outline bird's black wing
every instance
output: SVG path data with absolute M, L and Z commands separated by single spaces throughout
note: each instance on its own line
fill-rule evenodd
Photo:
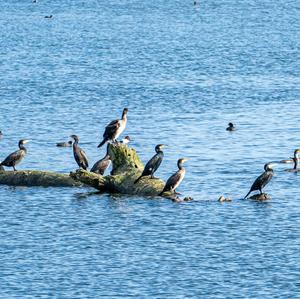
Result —
M 172 175 L 167 181 L 163 192 L 166 191 L 168 191 L 172 189 L 176 184 L 179 181 L 180 177 L 180 172 L 178 171 Z
M 142 174 L 142 176 L 150 175 L 154 173 L 158 168 L 160 165 L 162 161 L 162 156 L 160 154 L 156 154 L 149 160 L 145 166 L 144 170 Z
M 86 153 L 80 148 L 79 147 L 80 154 L 82 158 L 82 162 L 84 163 L 84 166 L 86 166 L 87 169 L 89 165 L 88 164 L 88 159 Z
M 0 163 L 5 166 L 10 166 L 15 162 L 22 158 L 23 158 L 24 155 L 22 150 L 18 150 L 14 152 L 7 156 L 3 162 Z
M 102 159 L 98 161 L 97 161 L 92 168 L 91 171 L 92 172 L 98 173 L 103 175 L 105 171 L 109 166 L 110 164 L 110 160 L 108 159 Z
M 271 178 L 270 179 L 267 172 L 262 173 L 258 178 L 257 176 L 257 178 L 252 185 L 250 190 L 252 191 L 259 190 L 265 186 L 270 180 Z
M 113 121 L 106 126 L 104 134 L 103 133 L 103 138 L 106 139 L 112 139 L 113 136 L 116 132 L 120 126 L 121 125 L 119 120 L 115 120 Z

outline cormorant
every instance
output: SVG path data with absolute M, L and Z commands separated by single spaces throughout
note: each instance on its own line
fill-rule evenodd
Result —
M 244 198 L 245 199 L 247 198 L 249 194 L 253 191 L 258 190 L 260 191 L 260 194 L 262 194 L 262 189 L 269 183 L 272 178 L 274 174 L 271 163 L 268 163 L 264 165 L 264 172 L 258 177 L 256 179 L 252 185 L 249 192 L 247 194 Z
M 73 151 L 74 157 L 79 167 L 84 169 L 85 171 L 88 167 L 88 160 L 86 155 L 84 151 L 80 148 L 78 144 L 79 140 L 79 137 L 76 135 L 72 135 L 70 136 L 73 140 L 74 138 L 73 147 Z
M 184 162 L 188 161 L 186 160 L 188 159 L 179 159 L 177 163 L 178 168 L 179 170 L 170 177 L 167 181 L 162 192 L 158 195 L 162 195 L 164 192 L 169 191 L 176 193 L 177 193 L 176 190 L 184 178 L 186 172 L 184 167 L 183 166 Z
M 97 146 L 99 147 L 103 146 L 107 141 L 111 141 L 116 142 L 116 140 L 121 134 L 124 130 L 126 126 L 127 121 L 127 117 L 128 109 L 126 108 L 124 108 L 122 116 L 122 118 L 117 120 L 114 120 L 107 125 L 105 129 L 105 131 L 103 135 L 103 139 L 101 143 Z
M 45 16 L 44 18 L 50 19 L 54 16 L 52 15 L 48 15 L 50 16 Z
M 95 163 L 91 169 L 91 173 L 92 172 L 102 175 L 103 175 L 105 171 L 110 165 L 111 162 L 110 157 L 107 153 L 105 156 L 105 157 Z
M 18 145 L 20 149 L 12 153 L 8 156 L 6 158 L 3 162 L 0 163 L 1 166 L 12 167 L 13 167 L 14 171 L 16 171 L 16 170 L 15 166 L 21 162 L 21 161 L 25 156 L 27 152 L 27 149 L 23 145 L 29 142 L 29 140 L 20 140 Z
M 298 171 L 299 157 L 300 149 L 296 149 L 294 152 L 294 157 L 293 157 L 290 159 L 280 161 L 280 163 L 294 163 L 294 167 L 291 169 L 286 169 L 286 171 L 292 172 L 296 172 Z
M 235 131 L 236 129 L 236 128 L 233 123 L 230 122 L 228 125 L 229 126 L 225 129 L 228 131 Z
M 59 147 L 71 147 L 73 142 L 71 141 L 67 141 L 69 142 L 62 142 L 56 143 L 56 146 Z
M 156 153 L 147 163 L 141 175 L 134 183 L 135 185 L 142 177 L 147 176 L 149 176 L 149 174 L 152 179 L 154 178 L 153 176 L 156 171 L 159 167 L 163 159 L 164 155 L 162 148 L 165 146 L 162 144 L 157 144 L 155 148 Z
M 131 140 L 129 136 L 128 135 L 126 136 L 125 137 L 120 143 L 127 145 Z

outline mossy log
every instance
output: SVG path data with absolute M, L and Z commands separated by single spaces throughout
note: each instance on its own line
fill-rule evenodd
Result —
M 135 150 L 123 144 L 114 145 L 110 144 L 108 147 L 108 153 L 110 156 L 112 163 L 112 168 L 111 175 L 103 176 L 86 171 L 87 170 L 80 169 L 75 172 L 70 174 L 72 178 L 101 191 L 106 191 L 112 193 L 116 193 L 136 195 L 147 196 L 158 196 L 164 188 L 165 182 L 159 178 L 152 179 L 149 177 L 144 177 L 134 184 L 135 180 L 140 176 L 144 168 L 143 164 L 140 159 Z M 171 192 L 167 192 L 162 195 L 175 201 L 182 201 L 178 196 Z M 186 198 L 182 200 L 191 200 L 191 198 Z
M 76 181 L 69 176 L 71 175 L 51 172 L 32 170 L 23 170 L 21 171 L 0 171 L 0 184 L 15 186 L 31 186 L 54 187 L 78 187 L 84 185 L 80 182 Z
M 135 150 L 123 144 L 114 145 L 110 144 L 108 147 L 108 154 L 110 155 L 112 163 L 112 170 L 110 175 L 103 176 L 81 169 L 69 174 L 32 170 L 12 171 L 0 171 L 0 184 L 16 186 L 31 186 L 54 187 L 72 187 L 89 186 L 94 188 L 103 192 L 127 194 L 145 196 L 159 196 L 165 185 L 164 181 L 156 178 L 144 177 L 134 184 L 135 180 L 140 176 L 144 168 L 143 164 L 140 159 Z M 177 202 L 191 200 L 191 198 L 180 199 L 178 196 L 170 192 L 165 192 L 163 196 Z

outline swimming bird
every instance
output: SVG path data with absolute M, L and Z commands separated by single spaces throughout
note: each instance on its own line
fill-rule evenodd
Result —
M 3 136 L 3 134 L 1 130 L 0 131 L 0 140 Z
M 79 137 L 76 135 L 72 135 L 70 136 L 73 140 L 74 138 L 73 147 L 73 152 L 75 160 L 80 168 L 82 168 L 85 170 L 87 169 L 89 165 L 88 164 L 88 160 L 85 152 L 80 148 L 78 144 L 79 142 Z
M 179 159 L 177 163 L 178 169 L 178 171 L 173 174 L 167 181 L 162 192 L 158 195 L 162 195 L 164 192 L 169 191 L 179 194 L 176 191 L 176 190 L 184 178 L 186 170 L 185 169 L 183 166 L 183 164 L 188 160 L 183 158 L 181 159 Z
M 69 142 L 62 142 L 56 143 L 56 146 L 59 147 L 71 147 L 73 142 L 71 141 L 67 141 Z
M 264 165 L 264 172 L 258 177 L 256 179 L 252 185 L 249 192 L 247 194 L 244 198 L 245 200 L 251 192 L 257 190 L 259 190 L 261 195 L 263 193 L 262 190 L 270 181 L 272 178 L 274 174 L 272 167 L 272 163 L 268 163 Z
M 49 15 L 45 16 L 44 18 L 50 19 L 54 16 L 52 15 L 47 16 Z
M 286 171 L 292 172 L 296 172 L 298 171 L 299 157 L 300 149 L 296 149 L 294 152 L 294 157 L 293 157 L 290 159 L 280 161 L 280 163 L 294 163 L 294 167 L 291 169 L 286 169 Z
M 129 136 L 128 135 L 126 136 L 125 137 L 120 143 L 125 144 L 123 145 L 127 145 L 131 140 Z
M 100 147 L 102 146 L 108 141 L 116 142 L 116 140 L 121 134 L 124 130 L 126 126 L 127 122 L 127 117 L 128 109 L 126 108 L 123 109 L 122 118 L 120 118 L 122 119 L 114 120 L 107 125 L 105 129 L 105 131 L 103 135 L 103 139 L 101 143 L 97 146 Z
M 107 153 L 105 156 L 105 157 L 96 162 L 91 169 L 91 172 L 97 173 L 98 174 L 103 175 L 106 169 L 110 166 L 111 162 L 110 157 Z
M 236 129 L 236 128 L 233 123 L 230 122 L 228 125 L 229 126 L 225 129 L 228 131 L 235 131 Z
M 8 156 L 6 158 L 3 162 L 0 163 L 1 166 L 12 167 L 13 167 L 14 171 L 16 171 L 16 170 L 15 166 L 20 163 L 27 153 L 27 149 L 24 146 L 24 144 L 28 143 L 30 141 L 28 140 L 22 139 L 24 140 L 20 140 L 18 145 L 20 149 L 12 153 Z
M 162 148 L 164 148 L 164 145 L 162 144 L 157 144 L 155 148 L 156 153 L 147 163 L 141 175 L 134 183 L 135 185 L 142 177 L 147 176 L 151 175 L 150 176 L 151 180 L 152 179 L 154 178 L 154 174 L 159 167 L 163 159 L 164 155 Z

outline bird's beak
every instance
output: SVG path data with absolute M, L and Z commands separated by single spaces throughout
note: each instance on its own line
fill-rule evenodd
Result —
M 24 144 L 28 143 L 30 140 L 24 140 L 23 143 Z
M 184 158 L 183 161 L 184 162 L 188 161 L 188 159 L 186 158 Z

